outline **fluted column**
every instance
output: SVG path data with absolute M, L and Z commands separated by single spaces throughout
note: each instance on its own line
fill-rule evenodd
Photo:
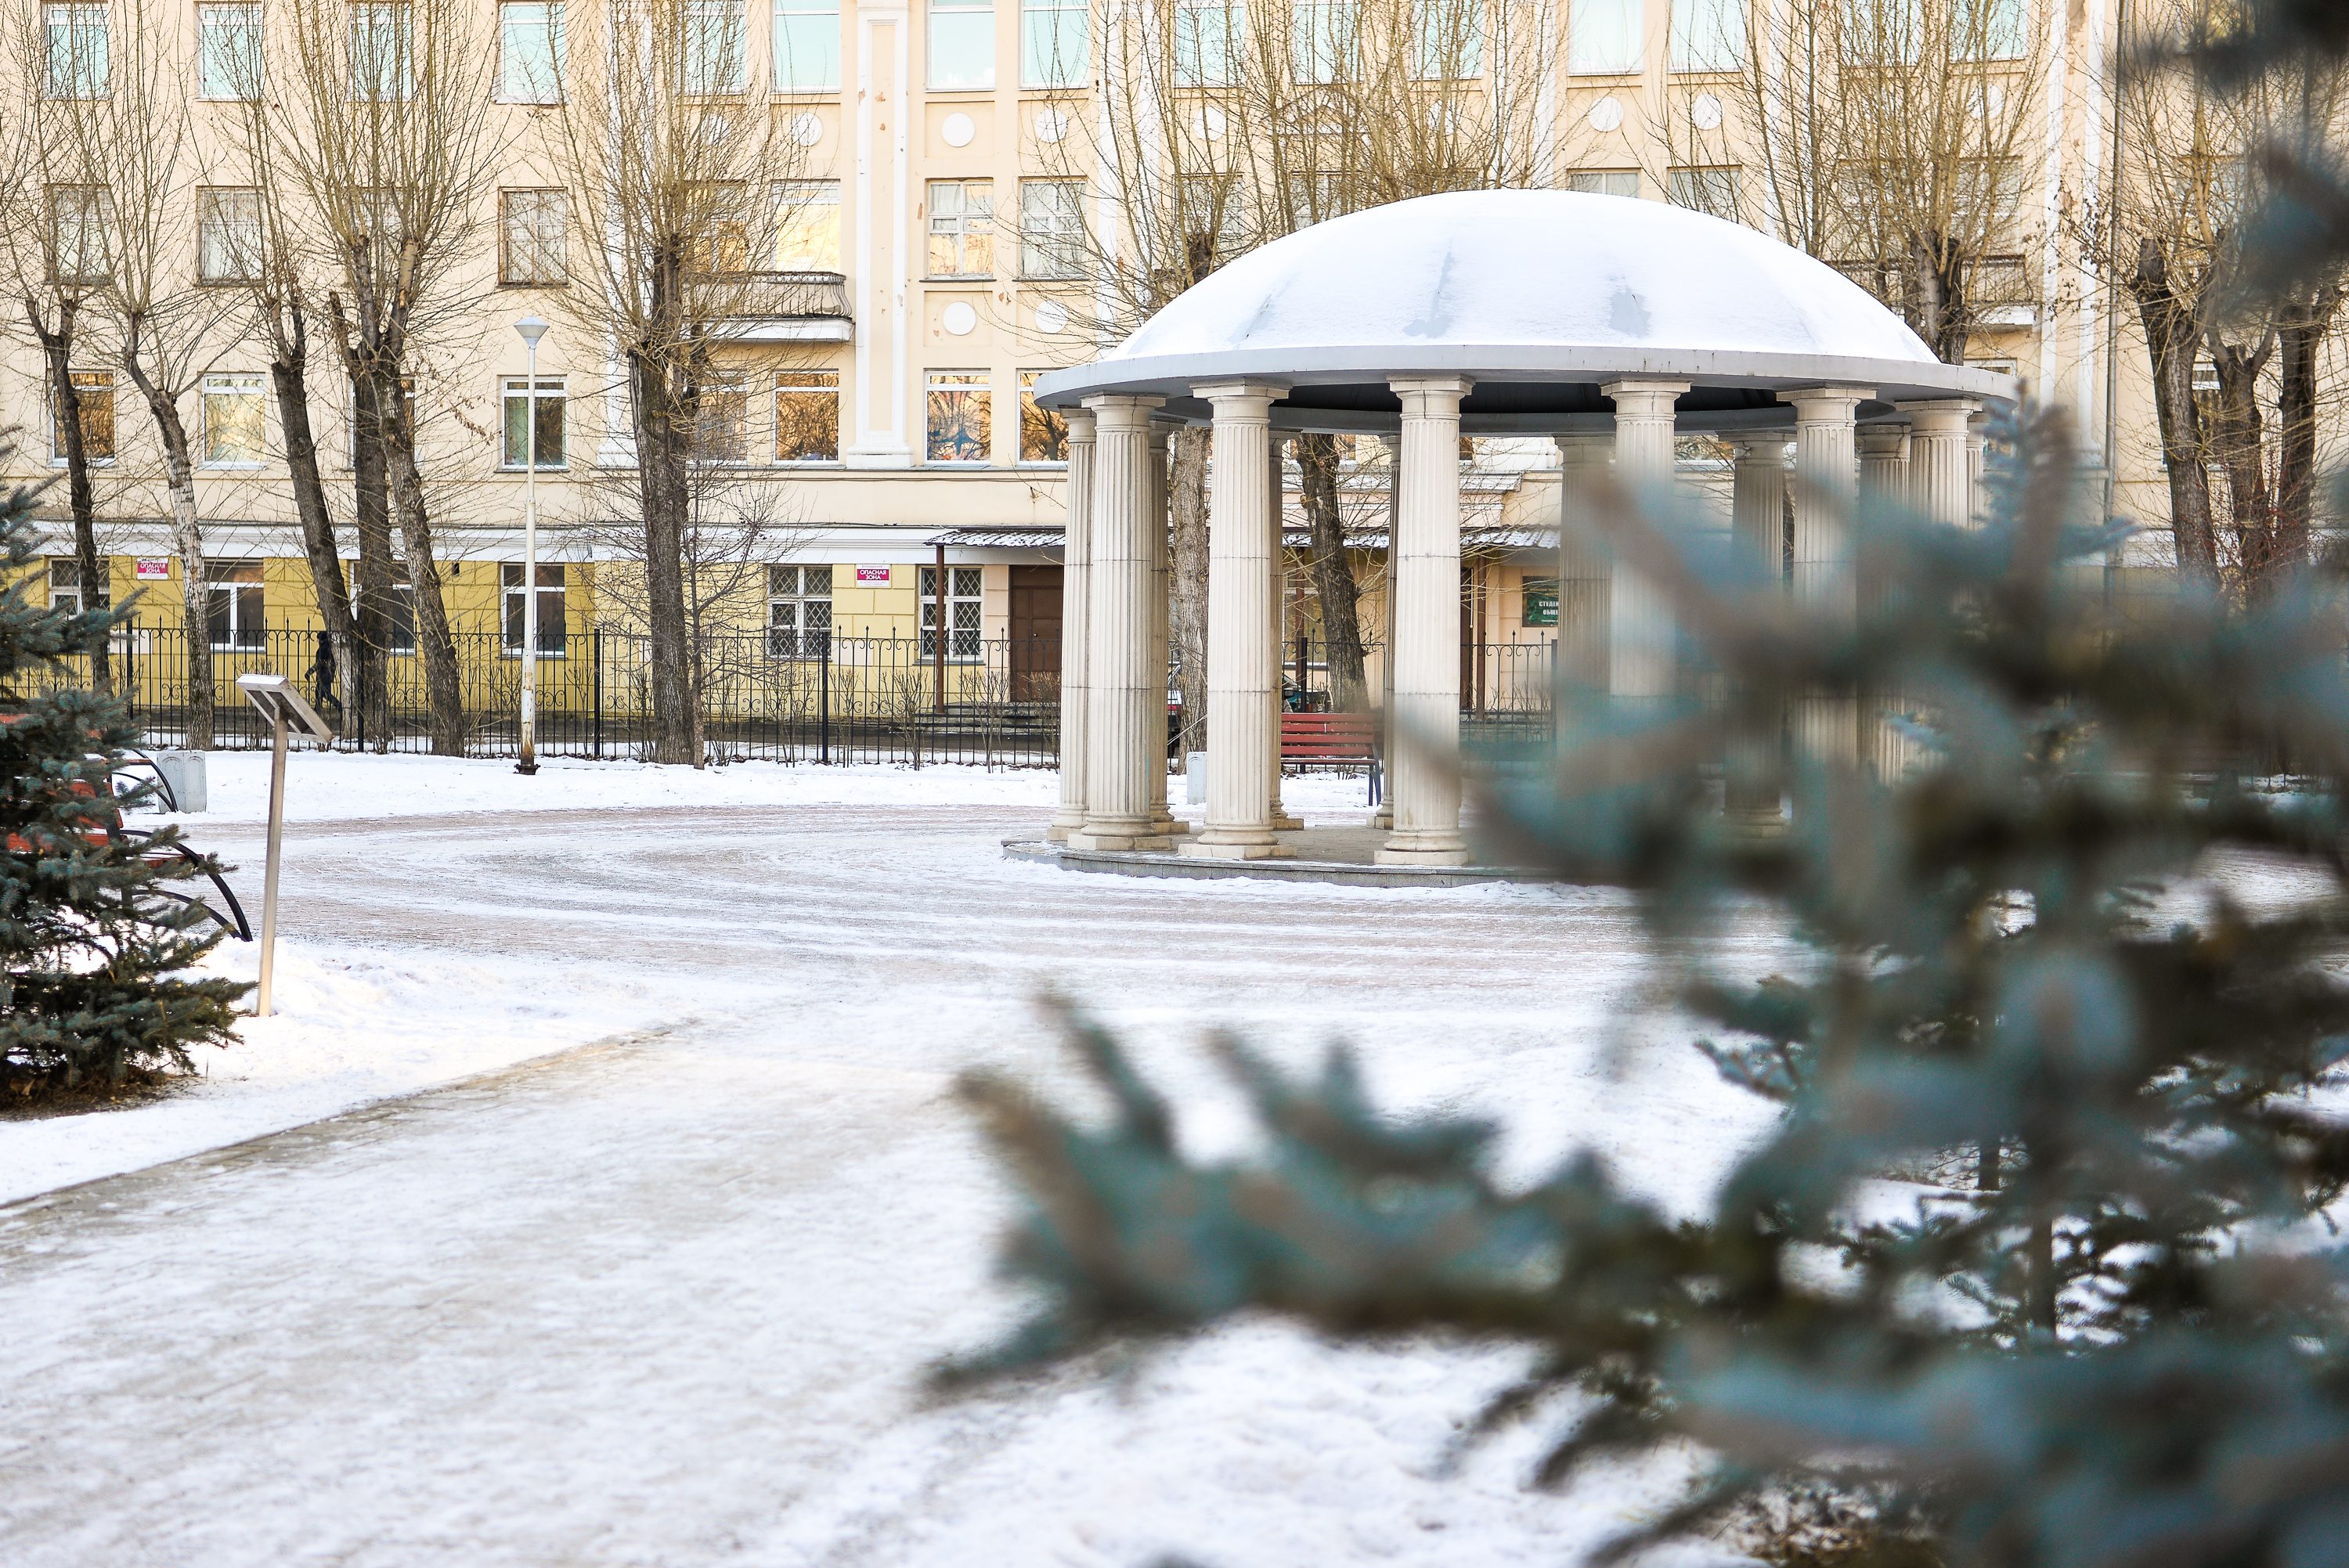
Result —
M 1088 732 L 1088 634 L 1092 488 L 1094 480 L 1095 416 L 1091 409 L 1078 409 L 1066 414 L 1069 458 L 1063 554 L 1063 596 L 1061 654 L 1061 800 L 1045 836 L 1058 842 L 1083 826 L 1085 816 L 1086 738 Z
M 1154 618 L 1148 660 L 1162 697 L 1168 685 L 1171 571 L 1168 507 L 1171 490 L 1168 463 L 1171 429 L 1165 423 L 1154 422 L 1149 430 L 1149 469 L 1152 484 L 1148 521 L 1154 550 L 1153 605 Z M 1150 779 L 1154 831 L 1173 837 L 1188 833 L 1189 824 L 1173 817 L 1168 805 L 1167 748 L 1165 725 L 1162 720 L 1146 772 Z
M 1394 593 L 1392 569 L 1397 551 L 1402 449 L 1400 433 L 1380 435 L 1386 459 L 1389 482 L 1386 523 L 1388 573 L 1383 599 L 1384 621 L 1381 655 L 1381 693 L 1377 707 L 1381 729 L 1381 753 L 1385 771 L 1379 801 L 1365 824 L 1371 829 L 1389 831 L 1393 826 L 1392 770 L 1398 738 L 1395 719 Z
M 1255 859 L 1294 854 L 1277 841 L 1268 809 L 1268 746 L 1276 740 L 1277 708 L 1268 597 L 1274 551 L 1268 495 L 1269 406 L 1287 391 L 1278 385 L 1244 380 L 1198 385 L 1192 391 L 1214 407 L 1210 508 L 1207 650 L 1207 812 L 1205 831 L 1179 846 L 1183 854 L 1210 858 Z
M 1858 497 L 1864 512 L 1909 508 L 1913 503 L 1909 431 L 1905 426 L 1885 422 L 1858 428 Z M 1909 769 L 1913 745 L 1897 719 L 1910 714 L 1910 707 L 1899 688 L 1884 686 L 1860 693 L 1859 727 L 1860 755 L 1880 780 L 1897 779 Z M 1878 613 L 1882 596 L 1898 585 L 1869 575 L 1857 582 L 1857 593 L 1871 614 Z
M 1966 521 L 1969 525 L 1982 515 L 1984 509 L 1984 486 L 1988 416 L 1985 412 L 1975 412 L 1968 419 L 1968 483 Z
M 1981 403 L 1971 399 L 1942 399 L 1903 403 L 1897 407 L 1910 418 L 1909 475 L 1914 509 L 1928 520 L 1955 527 L 1971 527 L 1974 521 L 1970 419 L 1981 411 Z
M 1284 478 L 1278 441 L 1268 439 L 1270 542 L 1268 602 L 1269 642 L 1273 658 L 1271 728 L 1268 742 L 1268 820 L 1278 832 L 1302 830 L 1304 822 L 1286 810 L 1281 800 L 1283 779 L 1280 742 L 1283 680 L 1286 654 L 1283 634 L 1287 562 L 1284 537 Z
M 1619 561 L 1609 581 L 1609 693 L 1619 702 L 1661 703 L 1677 690 L 1676 628 L 1672 606 L 1658 584 Z M 1670 484 L 1673 471 L 1676 397 L 1688 389 L 1687 382 L 1628 379 L 1604 385 L 1601 393 L 1615 402 L 1614 455 L 1616 480 L 1628 490 L 1653 489 Z
M 1170 841 L 1152 832 L 1150 784 L 1143 764 L 1154 733 L 1164 734 L 1164 685 L 1152 690 L 1148 642 L 1155 620 L 1152 607 L 1156 555 L 1147 521 L 1152 495 L 1148 418 L 1162 398 L 1104 395 L 1084 400 L 1096 418 L 1089 618 L 1086 819 L 1083 827 L 1068 834 L 1068 845 L 1080 851 L 1164 849 Z
M 1781 749 L 1783 707 L 1736 686 L 1733 670 L 1733 714 L 1724 762 L 1724 814 L 1732 830 L 1758 838 L 1783 829 Z M 1736 445 L 1733 475 L 1733 545 L 1764 593 L 1783 592 L 1786 441 L 1783 434 L 1764 433 Z
M 1796 454 L 1794 487 L 1795 542 L 1792 593 L 1806 616 L 1847 628 L 1855 623 L 1857 602 L 1849 528 L 1856 476 L 1856 414 L 1858 405 L 1873 395 L 1871 387 L 1820 387 L 1779 394 L 1797 409 Z M 1833 765 L 1850 765 L 1859 757 L 1858 703 L 1849 692 L 1817 692 L 1802 698 L 1795 727 L 1795 745 L 1806 754 Z
M 1613 435 L 1563 435 L 1555 438 L 1561 466 L 1557 616 L 1558 673 L 1566 687 L 1602 693 L 1609 689 L 1609 634 L 1611 559 L 1594 528 L 1590 504 L 1593 488 L 1604 477 L 1614 452 Z
M 1459 405 L 1473 383 L 1464 377 L 1392 378 L 1402 407 L 1397 515 L 1390 552 L 1391 635 L 1395 663 L 1396 750 L 1391 760 L 1393 832 L 1375 856 L 1380 864 L 1465 864 L 1467 850 L 1459 828 L 1460 788 L 1458 781 L 1460 541 Z

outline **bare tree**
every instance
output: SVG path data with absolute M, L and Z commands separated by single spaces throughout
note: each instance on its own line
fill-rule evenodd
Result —
M 789 282 L 772 270 L 777 242 L 805 194 L 793 178 L 803 155 L 776 128 L 761 76 L 750 60 L 740 12 L 715 16 L 684 0 L 592 0 L 566 16 L 568 57 L 558 110 L 546 118 L 547 152 L 567 191 L 580 242 L 568 263 L 572 283 L 562 304 L 585 340 L 606 343 L 626 379 L 635 463 L 634 503 L 641 527 L 645 630 L 649 646 L 655 761 L 698 764 L 701 758 L 688 541 L 696 527 L 696 443 L 707 391 L 724 378 L 717 359 L 729 345 L 729 324 L 774 312 Z
M 431 495 L 419 465 L 416 397 L 419 361 L 436 333 L 459 329 L 474 300 L 470 272 L 506 150 L 492 118 L 496 56 L 475 7 L 458 0 L 289 0 L 273 15 L 267 66 L 271 79 L 267 148 L 283 230 L 326 274 L 323 313 L 351 387 L 359 585 L 353 627 L 359 643 L 367 721 L 388 740 L 389 718 L 385 665 L 396 593 L 389 534 L 397 521 L 417 642 L 425 666 L 433 750 L 458 755 L 466 741 L 461 689 L 433 538 Z M 307 344 L 307 328 L 288 316 L 273 346 Z

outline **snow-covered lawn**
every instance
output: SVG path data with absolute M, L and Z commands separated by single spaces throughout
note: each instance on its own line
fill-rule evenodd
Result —
M 1246 1324 L 1146 1359 L 1121 1384 L 1054 1377 L 1035 1390 L 930 1408 L 917 1395 L 924 1363 L 995 1334 L 1018 1309 L 987 1274 L 1006 1191 L 946 1090 L 958 1068 L 983 1062 L 1082 1094 L 1031 1004 L 1052 985 L 1108 1018 L 1192 1113 L 1185 1135 L 1207 1150 L 1247 1135 L 1197 1047 L 1206 1026 L 1230 1023 L 1293 1060 L 1350 1038 L 1384 1104 L 1487 1110 L 1510 1123 L 1516 1171 L 1595 1145 L 1661 1200 L 1692 1208 L 1765 1116 L 1674 1037 L 1619 1039 L 1616 1010 L 1647 978 L 1630 905 L 1607 891 L 1524 887 L 1401 890 L 1083 876 L 1002 859 L 999 840 L 1040 826 L 1058 788 L 1051 775 L 738 766 L 707 773 L 558 764 L 526 781 L 501 764 L 299 755 L 294 759 L 276 1019 L 254 1021 L 187 1094 L 125 1112 L 0 1125 L 0 1192 L 134 1171 L 0 1210 L 0 1321 L 9 1324 L 10 1376 L 0 1383 L 0 1563 L 42 1564 L 742 1563 L 1142 1568 L 1166 1552 L 1220 1568 L 1319 1563 L 1556 1563 L 1671 1494 L 1662 1467 L 1550 1498 L 1524 1490 L 1535 1434 L 1517 1432 L 1443 1476 L 1445 1442 L 1520 1360 L 1491 1347 L 1338 1352 L 1273 1325 Z M 212 813 L 189 824 L 257 905 L 264 758 L 215 757 Z M 1288 792 L 1311 821 L 1356 817 L 1360 780 L 1300 779 Z M 252 950 L 231 944 L 218 962 L 250 974 Z

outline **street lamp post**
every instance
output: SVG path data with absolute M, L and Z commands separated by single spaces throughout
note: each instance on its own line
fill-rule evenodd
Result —
M 538 603 L 535 480 L 537 444 L 535 353 L 541 337 L 549 330 L 549 323 L 532 315 L 514 324 L 526 346 L 526 377 L 525 500 L 523 665 L 520 706 L 520 754 L 515 771 L 524 775 L 535 774 L 535 717 L 538 656 Z

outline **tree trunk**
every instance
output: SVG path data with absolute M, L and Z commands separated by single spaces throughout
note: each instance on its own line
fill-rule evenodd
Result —
M 1182 734 L 1176 748 L 1187 763 L 1189 752 L 1206 748 L 1207 706 L 1208 532 L 1206 481 L 1212 432 L 1203 428 L 1182 428 L 1173 432 L 1170 488 L 1169 603 L 1170 627 L 1182 664 L 1177 678 L 1182 705 Z
M 2238 346 L 2212 342 L 2212 358 L 2220 384 L 2216 423 L 2206 428 L 2214 453 L 2228 477 L 2229 522 L 2234 538 L 2243 595 L 2247 603 L 2263 598 L 2274 575 L 2274 546 L 2262 449 L 2263 422 L 2256 385 L 2269 356 L 2265 346 L 2252 352 Z
M 343 573 L 317 458 L 306 392 L 306 347 L 305 325 L 298 310 L 291 313 L 291 334 L 272 333 L 275 351 L 269 368 L 279 412 L 295 506 L 313 582 L 314 593 L 336 662 L 346 725 L 357 707 L 357 642 L 348 586 Z
M 355 626 L 359 646 L 358 665 L 362 726 L 378 752 L 389 748 L 392 708 L 388 681 L 389 610 L 396 600 L 391 564 L 388 452 L 378 382 L 364 361 L 347 347 L 344 356 L 354 398 L 353 428 L 354 511 L 358 554 Z
M 2317 364 L 2321 345 L 2330 331 L 2343 296 L 2340 289 L 2322 289 L 2306 306 L 2292 309 L 2280 328 L 2277 418 L 2279 443 L 2275 479 L 2274 543 L 2281 572 L 2295 576 L 2306 567 L 2312 528 L 2316 460 Z
M 425 665 L 432 751 L 434 755 L 460 756 L 464 753 L 466 727 L 457 656 L 443 600 L 423 488 L 414 456 L 414 433 L 409 403 L 396 382 L 378 390 L 378 400 L 394 411 L 384 443 L 408 570 L 419 649 Z M 523 657 L 535 660 L 537 649 L 524 648 Z M 535 592 L 535 584 L 526 584 L 525 592 Z
M 653 761 L 670 764 L 696 763 L 689 650 L 683 582 L 683 539 L 689 500 L 689 414 L 671 381 L 674 369 L 640 352 L 630 352 L 630 374 L 644 531 L 653 733 Z
M 1365 655 L 1360 631 L 1357 585 L 1346 553 L 1338 492 L 1339 459 L 1335 437 L 1321 434 L 1297 436 L 1294 448 L 1299 466 L 1301 493 L 1310 534 L 1311 571 L 1319 604 L 1332 712 L 1365 712 L 1370 706 L 1365 676 Z
M 2160 439 L 2168 470 L 2174 545 L 2179 573 L 2188 582 L 2214 589 L 2220 581 L 2199 412 L 2193 397 L 2192 377 L 2199 332 L 2193 310 L 2175 293 L 2166 256 L 2150 238 L 2142 243 L 2129 286 L 2137 302 L 2147 341 Z
M 187 687 L 184 746 L 202 751 L 213 746 L 214 710 L 209 624 L 209 593 L 202 539 L 192 478 L 192 451 L 174 398 L 148 376 L 140 361 L 140 324 L 135 317 L 127 324 L 120 361 L 148 405 L 164 449 L 167 489 L 174 542 L 182 562 L 181 587 L 187 645 Z
M 81 602 L 85 610 L 96 608 L 100 597 L 111 598 L 105 562 L 98 556 L 94 528 L 94 494 L 78 397 L 69 372 L 79 302 L 61 298 L 56 331 L 47 330 L 33 299 L 26 297 L 27 321 L 44 350 L 58 441 L 65 454 L 76 561 L 83 586 Z M 112 691 L 109 639 L 100 639 L 92 649 L 92 686 L 100 695 Z

